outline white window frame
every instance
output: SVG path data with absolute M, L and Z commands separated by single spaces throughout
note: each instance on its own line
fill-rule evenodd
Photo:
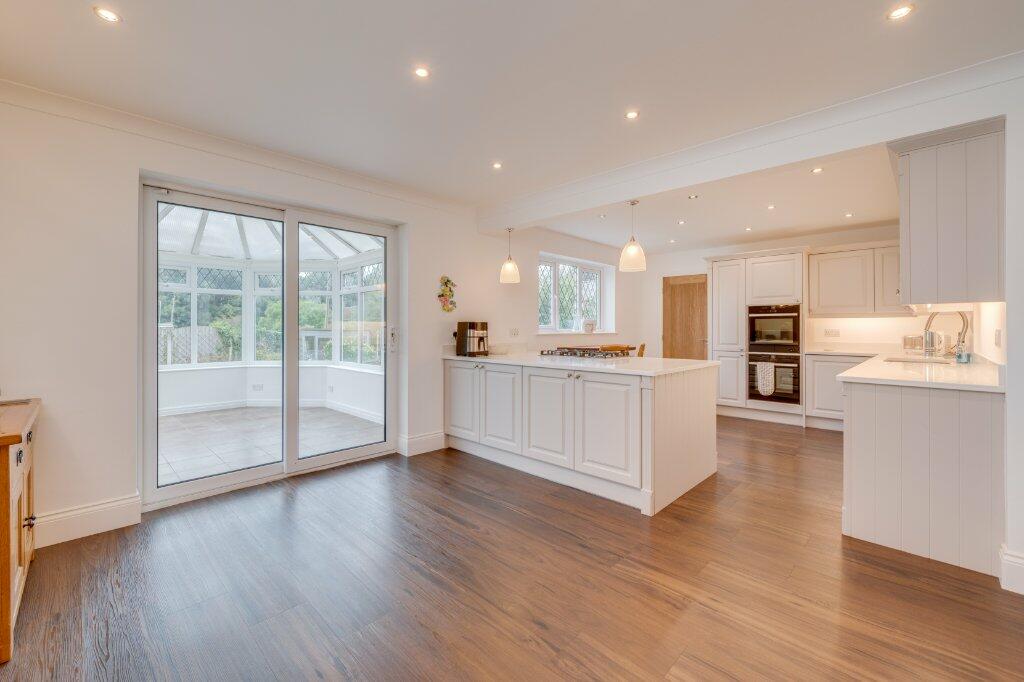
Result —
M 598 280 L 597 290 L 598 294 L 597 314 L 595 331 L 604 331 L 604 308 L 605 288 L 604 273 L 601 266 L 569 258 L 547 257 L 541 257 L 538 262 L 538 266 L 545 265 L 552 267 L 551 296 L 551 323 L 546 325 L 540 323 L 538 307 L 538 330 L 543 333 L 581 333 L 583 329 L 582 306 L 581 298 L 582 288 L 580 284 L 583 272 L 596 274 Z M 571 329 L 564 329 L 559 326 L 559 314 L 560 304 L 558 288 L 559 272 L 562 267 L 573 267 L 577 269 L 577 276 L 576 297 L 572 303 L 577 313 L 577 326 Z M 538 305 L 540 292 L 538 279 Z
M 339 321 L 337 363 L 343 366 L 358 369 L 374 370 L 383 369 L 383 361 L 386 344 L 386 339 L 382 336 L 379 340 L 378 356 L 381 362 L 370 363 L 363 360 L 363 352 L 361 340 L 364 333 L 365 314 L 364 299 L 366 293 L 379 291 L 383 292 L 385 284 L 364 285 L 362 278 L 362 271 L 365 266 L 380 264 L 384 269 L 384 262 L 382 257 L 376 256 L 352 264 L 340 269 L 338 273 L 338 283 L 343 282 L 345 274 L 355 273 L 357 285 L 351 286 L 342 286 L 339 292 L 337 304 Z M 344 321 L 341 317 L 343 309 L 341 301 L 344 294 L 357 294 L 357 361 L 344 361 L 342 353 L 342 325 Z

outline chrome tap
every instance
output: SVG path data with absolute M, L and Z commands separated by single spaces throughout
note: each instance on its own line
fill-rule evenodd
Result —
M 954 352 L 957 354 L 961 353 L 965 348 L 966 337 L 969 327 L 969 321 L 966 315 L 963 311 L 955 311 L 961 317 L 961 328 L 958 334 L 956 348 Z M 926 349 L 929 344 L 927 340 L 931 327 L 936 316 L 942 312 L 934 312 L 929 315 L 926 323 L 924 331 Z

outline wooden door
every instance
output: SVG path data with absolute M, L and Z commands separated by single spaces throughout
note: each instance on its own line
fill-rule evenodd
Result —
M 574 469 L 579 472 L 634 487 L 640 487 L 640 379 L 636 376 L 590 372 L 575 373 L 575 430 Z
M 663 318 L 662 355 L 667 358 L 708 359 L 707 323 L 707 276 L 702 274 L 667 277 L 663 278 Z
M 524 417 L 524 440 L 522 454 L 528 457 L 567 468 L 573 468 L 574 430 L 574 419 L 575 373 L 567 370 L 525 367 L 523 371 Z
M 480 443 L 515 453 L 521 453 L 522 417 L 522 367 L 498 364 L 484 363 L 480 373 L 481 378 L 480 395 L 481 399 L 480 418 Z

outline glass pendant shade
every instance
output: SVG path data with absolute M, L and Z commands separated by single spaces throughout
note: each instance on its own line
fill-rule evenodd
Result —
M 510 256 L 503 264 L 500 271 L 499 279 L 499 283 L 504 284 L 516 284 L 520 283 L 520 276 L 518 267 L 515 261 Z
M 626 243 L 621 252 L 618 270 L 622 272 L 639 272 L 646 271 L 646 261 L 645 254 L 641 246 L 636 240 L 635 236 L 631 236 L 630 240 Z

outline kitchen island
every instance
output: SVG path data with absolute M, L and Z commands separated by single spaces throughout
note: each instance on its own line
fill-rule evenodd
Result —
M 480 357 L 443 356 L 445 381 L 444 420 L 449 447 L 634 507 L 651 516 L 717 471 L 716 422 L 717 361 L 627 357 L 589 358 L 542 356 L 534 352 Z
M 1000 575 L 1000 549 L 1004 539 L 1004 422 L 1005 412 L 1003 367 L 979 357 L 969 364 L 941 364 L 890 361 L 900 353 L 880 354 L 839 374 L 845 402 L 842 529 L 846 535 L 992 575 Z

